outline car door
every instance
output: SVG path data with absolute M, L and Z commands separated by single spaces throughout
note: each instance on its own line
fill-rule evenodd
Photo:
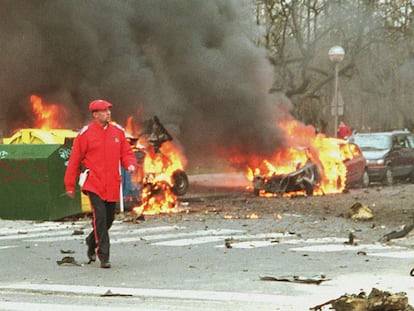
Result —
M 366 164 L 365 158 L 363 156 L 359 148 L 356 144 L 352 143 L 347 143 L 340 146 L 341 150 L 341 154 L 343 158 L 343 161 L 347 169 L 347 185 L 349 185 L 357 183 L 361 180 L 365 170 Z
M 394 177 L 404 177 L 410 175 L 414 167 L 414 149 L 410 147 L 410 143 L 408 139 L 406 134 L 400 134 L 395 136 L 395 143 L 393 144 L 393 148 L 391 152 L 393 171 Z

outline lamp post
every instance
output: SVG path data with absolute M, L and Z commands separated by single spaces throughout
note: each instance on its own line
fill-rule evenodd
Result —
M 344 59 L 345 53 L 344 49 L 340 46 L 333 46 L 329 51 L 328 53 L 330 60 L 334 63 L 335 67 L 335 84 L 334 101 L 334 106 L 332 110 L 332 113 L 334 117 L 334 136 L 337 137 L 338 117 L 339 113 L 338 108 L 338 83 L 339 63 Z

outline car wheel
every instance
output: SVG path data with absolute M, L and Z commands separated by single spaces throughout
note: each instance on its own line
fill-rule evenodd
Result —
M 370 180 L 367 170 L 364 170 L 364 172 L 362 176 L 360 184 L 362 188 L 366 188 L 369 187 L 370 181 Z
M 187 174 L 183 171 L 182 170 L 178 170 L 173 173 L 172 178 L 173 184 L 172 188 L 171 188 L 174 194 L 179 195 L 183 195 L 187 192 L 189 184 L 188 178 Z
M 303 183 L 306 193 L 307 196 L 312 196 L 313 194 L 313 184 L 309 182 L 305 181 Z
M 394 183 L 394 179 L 393 174 L 390 168 L 391 167 L 387 167 L 387 169 L 384 177 L 383 184 L 387 186 L 392 186 Z

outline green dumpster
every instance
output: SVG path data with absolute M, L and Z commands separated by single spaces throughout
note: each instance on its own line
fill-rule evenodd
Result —
M 70 146 L 65 144 L 61 145 L 55 144 L 35 144 L 31 145 L 23 144 L 0 144 L 0 218 L 6 219 L 23 220 L 57 220 L 65 217 L 82 213 L 82 209 L 80 191 L 76 191 L 76 195 L 73 200 L 66 196 L 63 180 L 66 167 L 70 152 Z

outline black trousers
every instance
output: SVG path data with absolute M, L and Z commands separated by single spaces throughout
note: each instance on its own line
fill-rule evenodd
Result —
M 111 227 L 114 219 L 115 212 L 116 202 L 110 202 L 102 200 L 99 196 L 91 192 L 87 192 L 91 205 L 93 220 L 93 229 L 91 233 L 87 236 L 86 240 L 88 245 L 96 248 L 97 255 L 100 261 L 109 261 L 110 253 L 110 240 L 108 231 Z

